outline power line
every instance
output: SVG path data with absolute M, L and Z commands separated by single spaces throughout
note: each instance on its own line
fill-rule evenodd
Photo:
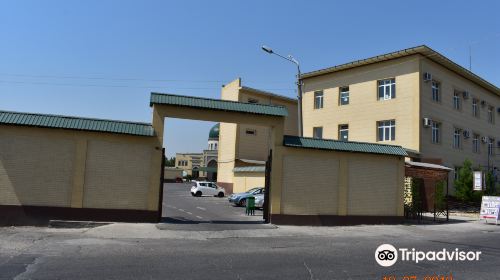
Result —
M 100 80 L 123 81 L 135 81 L 158 82 L 178 82 L 201 83 L 225 83 L 221 80 L 195 80 L 173 79 L 148 79 L 128 77 L 99 77 L 79 76 L 75 76 L 71 75 L 67 76 L 65 75 L 61 76 L 57 75 L 38 75 L 20 74 L 4 73 L 0 73 L 1 76 L 19 77 L 26 78 L 40 78 L 63 79 L 75 79 L 96 80 Z
M 18 85 L 34 85 L 57 86 L 83 87 L 91 87 L 114 88 L 126 88 L 149 89 L 175 90 L 220 90 L 220 87 L 181 87 L 159 86 L 143 86 L 121 85 L 113 85 L 91 84 L 85 84 L 63 83 L 42 82 L 26 81 L 12 81 L 0 80 L 0 83 Z M 289 88 L 265 88 L 265 90 L 286 91 L 292 91 L 295 89 Z
M 227 82 L 226 80 L 202 80 L 180 79 L 148 79 L 133 77 L 94 77 L 88 76 L 66 75 L 45 75 L 31 74 L 9 73 L 0 73 L 0 76 L 17 77 L 25 78 L 62 79 L 72 79 L 95 80 L 123 81 L 133 81 L 156 82 L 168 82 L 191 83 L 214 83 L 223 84 Z M 254 82 L 268 84 L 289 84 L 288 82 L 274 81 L 245 81 L 248 82 Z

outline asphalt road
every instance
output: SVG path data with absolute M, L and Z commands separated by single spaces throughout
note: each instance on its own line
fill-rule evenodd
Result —
M 262 210 L 255 210 L 255 216 L 249 216 L 245 215 L 245 208 L 241 207 L 237 207 L 229 203 L 226 196 L 222 198 L 211 196 L 193 197 L 190 193 L 191 183 L 168 183 L 164 185 L 163 206 L 162 210 L 163 223 L 158 225 L 158 229 L 179 230 L 192 230 L 196 231 L 205 230 L 209 231 L 230 230 L 261 229 L 270 228 L 275 227 L 263 224 Z
M 394 275 L 400 280 L 405 275 L 414 275 L 421 279 L 426 275 L 453 275 L 453 279 L 497 279 L 500 272 L 500 229 L 496 226 L 473 223 L 425 226 L 369 226 L 326 228 L 281 227 L 276 229 L 245 231 L 159 231 L 152 225 L 118 224 L 89 229 L 74 230 L 34 228 L 0 228 L 0 279 L 364 279 L 384 279 L 383 276 Z M 408 263 L 400 262 L 389 268 L 379 266 L 374 259 L 375 248 L 384 243 L 389 243 L 399 247 L 415 248 L 421 250 L 461 249 L 482 251 L 482 258 L 476 262 L 461 262 L 457 261 Z
M 393 225 L 338 227 L 301 227 L 285 226 L 275 227 L 261 224 L 260 217 L 246 217 L 243 209 L 230 206 L 226 199 L 207 197 L 190 197 L 189 187 L 177 184 L 165 186 L 165 222 L 158 224 L 135 224 L 117 223 L 94 228 L 72 229 L 60 229 L 37 227 L 12 227 L 0 228 L 0 279 L 362 279 L 399 280 L 403 279 L 438 280 L 451 278 L 423 278 L 436 275 L 447 276 L 452 275 L 454 279 L 497 279 L 500 274 L 500 226 L 473 221 L 456 221 L 446 224 L 414 225 Z M 385 242 L 399 248 L 415 249 L 419 251 L 463 250 L 468 251 L 481 251 L 480 261 L 422 261 L 418 263 L 399 261 L 391 267 L 381 267 L 375 260 L 375 249 Z

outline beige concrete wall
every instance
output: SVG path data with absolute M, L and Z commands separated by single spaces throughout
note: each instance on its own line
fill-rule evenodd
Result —
M 398 165 L 401 165 L 401 161 L 396 158 L 382 158 L 374 156 L 366 156 L 362 157 L 353 157 L 349 158 L 349 171 L 348 206 L 347 215 L 367 215 L 384 216 L 397 215 L 396 211 L 401 201 L 398 198 L 398 192 L 397 188 L 403 188 L 404 183 L 398 175 Z
M 149 164 L 152 156 L 152 150 L 150 145 L 146 144 L 102 141 L 96 140 L 90 140 L 88 144 L 87 159 L 85 177 L 83 207 L 88 208 L 111 209 L 136 209 L 147 210 L 148 202 L 148 193 L 146 187 L 151 176 Z
M 234 182 L 234 175 L 232 171 L 235 165 L 236 151 L 236 143 L 238 135 L 237 123 L 226 123 L 220 122 L 219 133 L 218 156 L 218 166 L 217 181 L 219 182 L 231 184 Z M 238 92 L 241 85 L 241 79 L 236 79 L 222 88 L 221 93 L 221 100 L 238 101 Z
M 71 203 L 71 195 L 73 179 L 73 173 L 75 158 L 75 143 L 72 139 L 57 137 L 41 137 L 33 131 L 0 126 L 0 205 L 24 205 L 69 207 Z
M 261 126 L 241 124 L 237 126 L 238 132 L 238 136 L 236 146 L 236 158 L 265 161 L 267 159 L 271 142 L 270 128 L 267 126 Z M 289 115 L 285 119 L 285 134 L 290 135 L 297 135 L 297 103 L 289 100 L 248 90 L 241 88 L 238 93 L 239 102 L 248 102 L 249 99 L 257 100 L 259 104 L 283 106 L 287 108 Z M 248 134 L 246 130 L 254 130 L 256 134 Z
M 338 126 L 342 124 L 349 124 L 349 141 L 377 142 L 377 121 L 396 119 L 396 136 L 395 141 L 381 142 L 388 144 L 402 145 L 403 147 L 415 150 L 419 150 L 419 124 L 417 120 L 419 113 L 419 65 L 418 56 L 409 56 L 409 57 L 397 59 L 372 65 L 368 65 L 334 73 L 305 79 L 304 84 L 303 109 L 304 127 L 304 136 L 312 137 L 313 127 L 323 127 L 323 138 L 330 139 L 338 139 Z M 395 78 L 396 84 L 396 99 L 378 101 L 377 81 L 386 78 Z M 350 100 L 348 105 L 339 106 L 339 87 L 349 86 L 350 94 Z M 318 90 L 324 90 L 324 107 L 320 109 L 314 109 L 314 92 Z
M 282 204 L 283 214 L 308 215 L 319 215 L 324 214 L 337 215 L 338 211 L 339 173 L 339 159 L 321 155 L 300 155 L 296 153 L 292 153 L 292 155 L 285 155 L 283 159 L 283 189 L 282 194 L 283 200 Z
M 234 173 L 234 180 L 233 193 L 238 193 L 247 191 L 252 188 L 259 187 L 264 187 L 265 185 L 265 174 L 262 172 L 238 172 Z
M 374 216 L 403 216 L 404 162 L 404 158 L 400 157 L 358 153 L 348 153 L 310 149 L 284 148 L 282 161 L 283 165 L 281 173 L 273 170 L 272 177 L 282 176 L 280 210 L 275 207 L 271 209 L 272 214 L 305 215 L 351 215 Z
M 57 129 L 0 125 L 0 205 L 54 206 L 80 208 L 101 208 L 114 209 L 157 210 L 159 180 L 152 180 L 161 168 L 156 164 L 155 157 L 161 157 L 154 137 L 142 137 L 127 135 Z
M 235 183 L 235 175 L 232 171 L 234 167 L 234 161 L 237 159 L 247 159 L 265 161 L 267 159 L 272 141 L 271 129 L 268 124 L 261 126 L 250 122 L 245 123 L 221 123 L 220 127 L 218 163 L 218 182 L 229 183 Z M 243 102 L 247 102 L 251 99 L 257 100 L 259 104 L 276 105 L 287 107 L 289 116 L 284 119 L 285 134 L 290 135 L 297 135 L 297 102 L 267 94 L 262 92 L 245 89 L 242 85 L 241 79 L 238 78 L 223 87 L 221 91 L 221 99 L 226 100 Z M 252 130 L 256 132 L 255 134 L 247 134 L 247 130 Z
M 495 137 L 495 142 L 500 140 L 500 114 L 496 113 L 496 108 L 500 107 L 500 96 L 488 91 L 472 82 L 463 78 L 457 74 L 427 59 L 423 59 L 421 67 L 423 72 L 427 72 L 431 73 L 434 79 L 441 83 L 441 102 L 437 103 L 432 100 L 431 83 L 422 81 L 420 126 L 422 132 L 420 138 L 420 149 L 423 158 L 438 158 L 443 159 L 443 164 L 452 168 L 456 166 L 461 166 L 464 160 L 467 158 L 473 161 L 475 167 L 481 166 L 484 167 L 488 166 L 487 144 L 481 142 L 480 147 L 480 153 L 473 153 L 472 140 L 472 134 L 478 133 L 480 136 Z M 487 106 L 483 107 L 479 104 L 479 118 L 472 116 L 472 98 L 484 100 L 489 104 L 495 107 L 494 112 L 495 121 L 493 125 L 487 122 Z M 441 123 L 441 136 L 442 142 L 437 144 L 432 143 L 431 128 L 424 128 L 422 120 L 425 116 Z M 462 149 L 457 149 L 453 148 L 453 131 L 455 127 L 471 131 L 471 137 L 467 139 L 462 138 Z M 453 104 L 453 94 L 455 90 L 463 91 L 465 90 L 470 92 L 470 98 L 466 100 L 461 99 L 461 110 L 454 109 Z M 500 167 L 500 150 L 496 148 L 496 156 L 490 157 L 490 165 Z M 450 172 L 450 186 L 453 186 L 453 172 Z
M 182 178 L 182 169 L 179 169 L 170 167 L 166 167 L 164 170 L 164 179 L 170 179 L 170 180 L 178 178 Z

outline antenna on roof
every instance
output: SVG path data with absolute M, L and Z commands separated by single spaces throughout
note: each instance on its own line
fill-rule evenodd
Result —
M 469 71 L 473 71 L 471 70 L 472 64 L 472 54 L 471 45 L 469 45 Z

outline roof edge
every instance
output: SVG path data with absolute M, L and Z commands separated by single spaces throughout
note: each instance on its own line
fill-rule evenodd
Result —
M 281 99 L 292 102 L 298 102 L 298 99 L 293 98 L 279 94 L 274 93 L 267 91 L 262 90 L 246 86 L 240 86 L 240 90 L 241 89 L 253 92 L 258 94 L 275 97 Z
M 43 113 L 24 112 L 16 111 L 0 110 L 0 113 L 10 113 L 15 114 L 30 115 L 37 116 L 56 117 L 68 119 L 88 120 L 91 121 L 105 121 L 117 123 L 130 124 L 145 125 L 153 127 L 151 123 L 142 122 L 128 121 L 123 120 L 107 119 L 85 117 L 66 115 L 51 114 Z
M 365 142 L 348 141 L 344 141 L 329 139 L 320 139 L 308 137 L 303 137 L 288 135 L 284 135 L 283 142 L 283 146 L 294 147 L 298 147 L 314 149 L 335 151 L 344 152 L 366 153 L 373 154 L 388 155 L 406 157 L 409 155 L 402 146 L 396 145 L 381 144 Z M 309 147 L 303 145 L 302 140 L 306 140 L 321 143 L 334 143 L 344 145 L 354 144 L 361 145 L 393 148 L 399 150 L 398 153 L 394 152 L 385 152 L 367 151 L 351 149 L 338 149 L 326 147 L 323 148 L 319 147 Z M 296 145 L 289 143 L 285 143 L 289 140 L 295 140 L 300 140 L 300 145 Z
M 184 95 L 173 94 L 169 93 L 165 93 L 151 92 L 151 96 L 156 95 L 170 96 L 181 97 L 196 99 L 222 102 L 235 103 L 242 104 L 242 102 L 227 100 L 212 98 L 201 97 Z M 263 106 L 274 108 L 282 108 L 286 109 L 286 107 L 285 106 L 277 105 L 261 104 L 243 103 L 244 104 Z M 162 104 L 164 103 L 160 103 L 152 102 L 150 99 L 150 106 L 152 106 L 152 104 Z
M 426 45 L 421 45 L 414 47 L 405 49 L 354 61 L 305 73 L 301 75 L 301 79 L 305 79 L 330 74 L 336 72 L 364 66 L 382 62 L 407 56 L 419 54 L 425 58 L 430 60 L 474 83 L 481 87 L 493 92 L 498 95 L 500 95 L 500 88 L 471 71 L 460 65 L 437 51 L 434 50 Z

